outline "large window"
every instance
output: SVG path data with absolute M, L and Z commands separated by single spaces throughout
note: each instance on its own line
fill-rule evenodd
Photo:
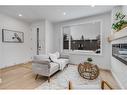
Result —
M 95 21 L 97 22 L 91 22 L 82 24 L 67 26 L 63 27 L 63 50 L 76 51 L 83 51 L 92 52 L 98 54 L 102 53 L 101 52 L 101 22 L 99 21 Z

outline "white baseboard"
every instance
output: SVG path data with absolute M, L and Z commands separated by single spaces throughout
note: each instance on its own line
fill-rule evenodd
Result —
M 31 63 L 32 61 L 33 60 L 29 60 L 24 62 L 13 64 L 12 64 L 1 67 L 0 68 L 1 69 L 13 66 L 22 64 Z
M 121 89 L 125 89 L 117 77 L 115 73 L 111 70 L 111 72 L 113 76 L 117 82 L 119 86 Z

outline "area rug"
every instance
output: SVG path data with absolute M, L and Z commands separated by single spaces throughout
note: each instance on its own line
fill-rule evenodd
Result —
M 48 90 L 52 89 L 53 90 L 62 90 L 67 89 L 65 90 L 69 89 L 69 81 L 71 81 L 72 90 L 73 89 L 100 89 L 100 83 L 101 79 L 100 76 L 96 79 L 92 80 L 88 80 L 81 77 L 78 72 L 77 67 L 78 66 L 73 65 L 69 65 L 69 66 L 64 69 L 64 70 L 57 73 L 52 77 L 51 78 L 50 82 L 48 84 L 48 81 L 44 82 L 44 83 L 35 89 L 40 90 L 38 89 L 42 90 L 46 89 Z

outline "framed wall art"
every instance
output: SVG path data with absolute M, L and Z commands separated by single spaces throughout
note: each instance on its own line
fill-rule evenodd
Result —
M 2 29 L 2 42 L 9 43 L 23 43 L 24 41 L 24 33 L 22 32 L 11 30 L 6 29 Z

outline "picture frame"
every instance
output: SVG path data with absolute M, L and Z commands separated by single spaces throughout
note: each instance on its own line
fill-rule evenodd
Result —
M 2 29 L 2 42 L 7 43 L 24 43 L 24 33 L 19 31 L 10 30 L 6 29 Z

